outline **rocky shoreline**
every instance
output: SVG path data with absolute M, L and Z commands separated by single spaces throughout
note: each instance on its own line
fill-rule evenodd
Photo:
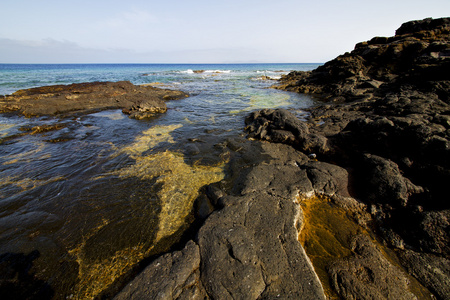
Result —
M 246 131 L 250 140 L 236 138 L 223 145 L 223 149 L 231 154 L 229 186 L 210 185 L 198 200 L 197 213 L 203 220 L 184 247 L 159 257 L 148 266 L 117 295 L 115 299 L 325 299 L 450 299 L 450 209 L 446 187 L 450 180 L 450 43 L 450 18 L 409 22 L 402 25 L 392 38 L 377 38 L 356 45 L 355 50 L 340 56 L 311 72 L 294 72 L 282 78 L 277 88 L 304 93 L 316 93 L 325 99 L 323 105 L 310 109 L 307 122 L 301 121 L 288 111 L 268 109 L 252 113 L 246 120 Z
M 77 114 L 84 114 L 96 111 L 111 109 L 122 109 L 123 112 L 133 118 L 140 119 L 147 118 L 159 113 L 163 113 L 167 111 L 166 100 L 172 100 L 181 99 L 187 97 L 188 95 L 180 91 L 161 89 L 150 86 L 138 86 L 126 81 L 118 82 L 101 82 L 83 83 L 67 85 L 57 85 L 40 87 L 17 91 L 11 95 L 0 96 L 0 113 L 8 113 L 10 112 L 22 114 L 28 117 L 48 115 L 59 116 L 65 116 Z
M 357 44 L 353 51 L 342 55 L 311 72 L 293 72 L 283 77 L 275 88 L 301 93 L 312 93 L 323 99 L 323 104 L 307 110 L 308 118 L 302 121 L 285 109 L 266 109 L 251 113 L 245 120 L 247 137 L 235 137 L 215 146 L 229 161 L 226 180 L 203 187 L 193 209 L 196 220 L 178 244 L 168 253 L 148 259 L 130 273 L 122 277 L 96 298 L 103 299 L 420 299 L 450 299 L 450 207 L 446 188 L 450 178 L 450 18 L 406 22 L 398 29 L 394 37 L 379 37 Z M 135 119 L 146 118 L 166 111 L 165 100 L 183 98 L 188 96 L 181 92 L 134 85 L 129 82 L 97 82 L 21 90 L 12 95 L 0 97 L 0 113 L 20 113 L 28 117 L 48 115 L 63 117 L 107 109 L 121 109 Z M 55 130 L 60 127 L 32 127 L 29 132 Z

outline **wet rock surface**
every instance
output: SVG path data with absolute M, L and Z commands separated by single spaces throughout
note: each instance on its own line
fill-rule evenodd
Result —
M 47 86 L 17 91 L 11 95 L 4 96 L 0 96 L 0 112 L 5 113 L 12 112 L 22 114 L 28 117 L 47 115 L 56 115 L 60 116 L 69 115 L 80 113 L 86 113 L 108 109 L 121 109 L 132 118 L 140 119 L 150 117 L 158 113 L 164 113 L 167 109 L 165 101 L 185 98 L 188 94 L 178 91 L 161 89 L 149 86 L 137 86 L 127 81 L 119 82 L 101 82 L 83 83 L 67 85 L 61 85 Z
M 123 299 L 203 299 L 206 294 L 204 289 L 200 281 L 200 257 L 199 248 L 194 242 L 190 241 L 183 250 L 166 254 L 153 261 L 151 265 L 135 278 L 132 283 L 125 287 L 120 294 L 113 298 L 118 300 Z
M 355 299 L 348 295 L 360 296 L 387 297 L 399 295 L 405 299 L 414 299 L 419 293 L 410 290 L 409 282 L 414 279 L 400 268 L 389 262 L 365 235 L 360 235 L 370 229 L 370 216 L 366 205 L 349 195 L 349 172 L 340 166 L 311 158 L 289 145 L 248 140 L 237 138 L 227 141 L 223 151 L 230 151 L 229 177 L 230 187 L 213 185 L 207 187 L 202 202 L 207 201 L 212 209 L 208 214 L 202 214 L 203 221 L 182 250 L 169 253 L 155 260 L 147 267 L 117 295 L 117 299 L 163 299 L 162 295 L 170 295 L 169 299 L 183 299 L 185 294 L 195 299 L 301 299 L 325 299 L 336 294 L 343 298 Z M 349 257 L 333 259 L 337 266 L 345 261 L 345 268 L 340 266 L 339 272 L 330 267 L 328 278 L 332 278 L 338 273 L 338 281 L 343 283 L 333 292 L 324 287 L 317 274 L 317 270 L 299 239 L 299 235 L 307 225 L 302 204 L 305 199 L 315 201 L 315 195 L 326 197 L 342 211 L 349 211 L 355 218 L 354 225 L 344 225 L 339 217 L 331 222 L 332 230 L 322 235 L 310 235 L 309 243 L 332 234 L 341 228 L 348 232 L 337 238 L 344 244 L 350 244 L 352 238 L 364 241 L 371 251 L 358 254 L 362 246 L 347 250 Z M 378 278 L 366 287 L 365 277 L 353 278 L 353 269 L 363 265 L 371 268 Z M 393 280 L 385 280 L 384 268 L 388 268 Z M 191 285 L 184 282 L 187 277 L 196 278 Z M 375 288 L 382 281 L 384 292 Z M 358 285 L 357 289 L 347 288 L 346 284 Z M 336 249 L 334 244 L 324 240 L 332 249 Z M 196 262 L 186 256 L 189 250 Z M 143 292 L 149 287 L 153 288 L 147 295 Z M 178 257 L 185 262 L 174 261 L 173 257 Z M 359 259 L 350 258 L 355 255 L 363 255 Z M 355 226 L 352 230 L 344 226 Z M 181 262 L 183 270 L 177 267 Z M 328 220 L 332 215 L 324 217 Z M 341 271 L 347 267 L 347 272 Z

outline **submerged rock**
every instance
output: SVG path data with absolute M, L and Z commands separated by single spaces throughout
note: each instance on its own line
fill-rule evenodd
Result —
M 139 119 L 149 117 L 155 114 L 165 112 L 167 109 L 165 102 L 167 100 L 186 98 L 188 94 L 178 91 L 161 89 L 149 86 L 137 86 L 127 81 L 120 82 L 98 82 L 48 86 L 21 90 L 0 99 L 0 113 L 11 112 L 19 113 L 29 117 L 47 115 L 64 115 L 80 113 L 86 113 L 108 109 L 121 109 L 131 117 Z

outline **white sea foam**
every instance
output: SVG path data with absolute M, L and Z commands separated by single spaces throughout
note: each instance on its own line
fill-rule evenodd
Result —
M 219 73 L 227 73 L 225 74 L 231 73 L 231 70 L 197 70 L 187 69 L 189 70 L 179 71 L 179 73 L 188 74 L 202 74 L 206 73 L 210 74 Z
M 227 73 L 227 74 L 232 72 L 230 71 L 232 70 L 205 70 L 204 73 Z

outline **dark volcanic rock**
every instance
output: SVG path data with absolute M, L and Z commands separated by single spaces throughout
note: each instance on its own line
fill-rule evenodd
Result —
M 256 138 L 272 142 L 290 144 L 303 151 L 312 153 L 314 152 L 325 153 L 328 149 L 327 140 L 324 136 L 320 136 L 310 133 L 307 125 L 299 120 L 292 114 L 288 111 L 283 109 L 265 109 L 261 111 L 254 112 L 244 120 L 247 126 L 245 130 L 249 133 L 249 138 Z
M 442 299 L 448 299 L 450 294 L 450 260 L 447 258 L 425 253 L 420 253 L 408 250 L 398 252 L 403 265 L 405 265 L 409 272 L 412 274 L 427 286 L 435 294 Z
M 400 269 L 390 263 L 370 240 L 365 235 L 359 235 L 354 238 L 352 242 L 352 246 L 354 253 L 352 256 L 334 262 L 329 268 L 332 285 L 338 293 L 343 299 L 417 299 L 415 295 L 408 291 L 410 283 Z
M 293 72 L 281 78 L 281 84 L 278 88 L 297 92 L 322 94 L 325 98 L 329 98 L 339 101 L 349 101 L 357 99 L 370 99 L 379 88 L 391 88 L 396 85 L 404 83 L 413 84 L 421 88 L 429 88 L 429 81 L 436 80 L 450 80 L 450 74 L 450 47 L 449 43 L 450 29 L 450 18 L 443 18 L 438 20 L 428 19 L 421 21 L 414 21 L 406 23 L 399 28 L 394 37 L 376 37 L 369 41 L 357 44 L 352 52 L 346 53 L 310 72 Z
M 149 266 L 116 297 L 120 299 L 129 299 L 133 298 L 154 299 L 152 295 L 166 295 L 173 299 L 182 298 L 183 293 L 191 295 L 201 295 L 209 299 L 325 299 L 323 289 L 311 263 L 298 240 L 298 231 L 302 224 L 302 213 L 297 198 L 300 193 L 313 193 L 313 186 L 307 176 L 307 172 L 299 167 L 298 163 L 303 163 L 309 160 L 306 156 L 285 145 L 262 144 L 245 141 L 229 141 L 229 147 L 240 146 L 231 164 L 237 169 L 236 177 L 244 183 L 230 195 L 218 192 L 216 188 L 210 188 L 208 193 L 221 208 L 215 211 L 205 220 L 193 242 L 189 242 L 183 251 L 165 255 L 155 261 Z M 242 164 L 243 160 L 252 165 L 250 172 L 244 172 L 246 166 Z M 178 264 L 173 258 L 186 256 L 184 263 Z M 186 278 L 194 277 L 190 286 L 186 284 Z M 148 284 L 153 289 L 146 294 Z M 194 253 L 188 257 L 188 251 Z
M 309 109 L 310 115 L 306 122 L 290 120 L 288 124 L 295 124 L 295 130 L 279 120 L 295 118 L 283 110 L 265 110 L 253 113 L 247 119 L 247 131 L 250 137 L 292 145 L 297 149 L 306 153 L 316 152 L 319 160 L 335 163 L 349 171 L 348 190 L 352 196 L 366 204 L 373 218 L 373 224 L 387 245 L 402 251 L 402 262 L 416 278 L 438 297 L 449 298 L 448 287 L 449 269 L 442 266 L 450 257 L 450 229 L 448 212 L 450 208 L 446 187 L 450 181 L 450 75 L 450 18 L 408 22 L 401 26 L 394 37 L 386 38 L 377 37 L 370 41 L 358 44 L 353 52 L 342 55 L 311 72 L 293 72 L 282 79 L 278 88 L 305 93 L 318 93 L 334 102 Z M 334 286 L 345 298 L 384 297 L 388 295 L 372 286 L 357 282 L 350 271 L 344 278 L 333 273 L 336 281 Z M 376 269 L 384 264 L 374 256 L 365 263 Z M 309 179 L 313 182 L 317 171 L 311 172 L 307 165 L 300 167 L 308 171 Z M 353 269 L 350 258 L 344 262 L 348 271 Z M 360 270 L 364 264 L 359 262 Z
M 117 297 L 123 299 L 136 297 L 150 298 L 166 295 L 171 298 L 196 297 L 219 299 L 325 299 L 325 294 L 314 267 L 298 240 L 298 232 L 306 228 L 305 222 L 319 217 L 306 208 L 304 200 L 325 197 L 331 201 L 325 204 L 335 210 L 338 206 L 355 219 L 359 227 L 353 231 L 336 222 L 332 232 L 348 230 L 351 237 L 338 243 L 351 247 L 320 266 L 338 296 L 345 299 L 430 299 L 430 292 L 438 298 L 449 299 L 450 211 L 447 188 L 450 178 L 449 28 L 450 18 L 427 20 L 405 23 L 392 38 L 379 37 L 357 45 L 354 51 L 345 54 L 311 72 L 294 72 L 283 78 L 280 87 L 291 91 L 319 93 L 327 98 L 340 101 L 312 108 L 307 122 L 301 121 L 288 111 L 281 109 L 267 109 L 252 113 L 246 118 L 246 130 L 251 141 L 230 140 L 220 147 L 231 157 L 226 192 L 210 186 L 203 198 L 199 197 L 198 214 L 203 220 L 198 232 L 181 252 L 172 252 L 156 260 Z M 368 237 L 370 229 L 374 229 L 384 244 L 394 249 L 404 269 L 385 257 L 388 251 Z M 319 224 L 314 224 L 321 234 L 308 233 L 315 237 L 343 239 L 341 233 L 335 236 Z M 324 248 L 319 247 L 313 257 L 331 256 Z M 317 245 L 331 244 L 327 239 Z M 428 289 L 422 288 L 412 276 Z
M 410 196 L 414 194 L 423 192 L 423 189 L 414 185 L 408 178 L 403 177 L 398 167 L 398 165 L 391 161 L 375 155 L 366 154 L 364 164 L 362 167 L 366 170 L 363 174 L 367 177 L 360 179 L 361 188 L 366 194 L 365 198 L 373 202 L 388 203 L 393 206 L 406 206 Z
M 127 81 L 119 82 L 97 82 L 66 85 L 61 85 L 47 86 L 17 91 L 11 95 L 0 98 L 0 112 L 15 112 L 28 116 L 55 115 L 83 113 L 108 109 L 123 109 L 123 112 L 134 118 L 140 119 L 152 116 L 157 113 L 164 113 L 167 109 L 165 100 L 178 99 L 188 97 L 185 93 L 178 91 L 160 89 L 149 86 L 137 86 Z
M 118 300 L 125 299 L 204 299 L 206 295 L 205 291 L 200 281 L 200 255 L 198 246 L 194 243 L 191 240 L 182 251 L 178 251 L 166 254 L 157 259 L 147 268 L 134 279 L 132 283 L 128 284 L 114 299 Z

